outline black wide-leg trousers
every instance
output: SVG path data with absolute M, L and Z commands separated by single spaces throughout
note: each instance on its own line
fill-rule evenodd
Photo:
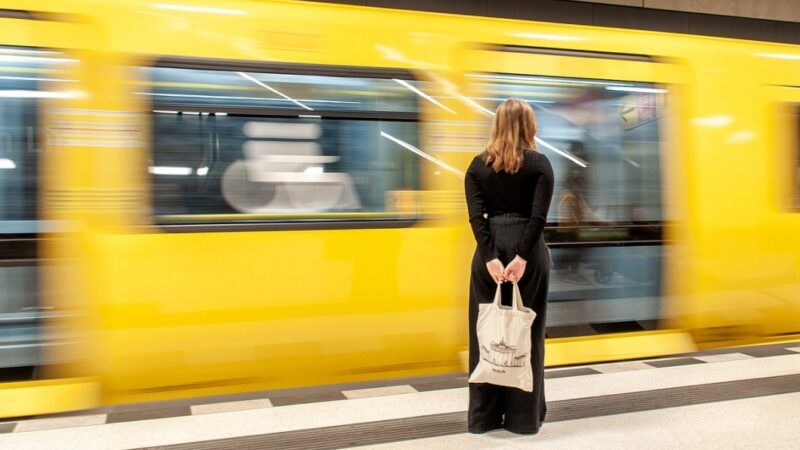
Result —
M 519 284 L 524 306 L 532 308 L 537 314 L 532 327 L 532 343 L 531 362 L 533 374 L 533 391 L 529 393 L 518 389 L 484 383 L 469 383 L 468 430 L 473 433 L 481 433 L 502 427 L 515 433 L 533 434 L 538 432 L 545 418 L 546 408 L 544 385 L 544 347 L 546 308 L 550 262 L 543 238 L 540 238 L 535 250 L 527 263 L 526 270 Z M 476 251 L 472 262 L 469 307 L 469 370 L 471 375 L 477 365 L 480 357 L 476 328 L 479 304 L 493 301 L 497 285 L 488 273 L 485 263 Z M 503 215 L 490 218 L 490 230 L 501 260 L 505 266 L 516 256 L 515 248 L 522 238 L 529 219 L 516 215 Z M 513 285 L 505 282 L 502 288 L 504 304 L 510 305 Z

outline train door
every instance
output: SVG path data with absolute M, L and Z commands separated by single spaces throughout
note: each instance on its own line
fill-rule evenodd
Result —
M 685 333 L 666 330 L 665 284 L 671 268 L 665 263 L 669 251 L 667 227 L 676 193 L 663 189 L 672 159 L 666 155 L 668 146 L 678 140 L 670 125 L 679 107 L 675 86 L 680 83 L 680 68 L 651 56 L 509 45 L 481 45 L 464 53 L 465 86 L 488 124 L 499 101 L 513 96 L 528 101 L 536 112 L 539 128 L 536 148 L 550 159 L 555 171 L 555 187 L 545 234 L 553 258 L 547 319 L 548 365 L 671 353 L 692 348 Z M 636 339 L 649 340 L 646 345 Z
M 53 379 L 47 369 L 57 361 L 52 350 L 64 342 L 53 332 L 52 324 L 68 313 L 52 306 L 44 292 L 46 273 L 51 268 L 44 257 L 48 239 L 56 238 L 57 228 L 54 222 L 44 220 L 43 209 L 44 184 L 46 111 L 58 101 L 74 94 L 71 88 L 74 80 L 65 75 L 77 61 L 61 48 L 79 38 L 78 25 L 43 18 L 33 12 L 0 9 L 0 417 L 4 417 L 51 413 L 96 405 L 91 383 L 74 379 Z
M 765 287 L 760 290 L 767 296 L 757 304 L 758 312 L 754 316 L 764 318 L 759 324 L 761 333 L 774 336 L 789 335 L 800 333 L 800 292 L 798 278 L 797 256 L 800 252 L 800 245 L 795 237 L 800 218 L 800 142 L 800 84 L 777 78 L 774 85 L 767 88 L 764 97 L 768 103 L 767 115 L 768 131 L 767 149 L 764 153 L 768 157 L 767 171 L 771 174 L 765 178 L 774 182 L 765 184 L 771 200 L 768 204 L 769 219 L 765 221 L 771 231 L 768 238 L 760 242 L 764 248 L 758 257 L 764 258 L 762 266 L 769 269 L 770 277 Z M 793 71 L 776 70 L 768 72 L 775 78 L 790 77 Z M 772 55 L 775 64 L 786 64 L 786 55 Z
M 42 337 L 40 331 L 40 323 L 45 311 L 41 306 L 39 296 L 39 279 L 37 243 L 42 227 L 38 212 L 39 171 L 38 166 L 41 144 L 39 137 L 39 112 L 47 92 L 40 84 L 49 78 L 45 74 L 59 64 L 58 53 L 37 48 L 2 46 L 0 50 L 0 137 L 2 152 L 0 159 L 0 256 L 3 260 L 0 266 L 0 354 L 0 380 L 11 381 L 35 378 L 35 369 L 41 365 Z
M 734 69 L 698 74 L 694 86 L 699 95 L 697 111 L 691 121 L 699 131 L 694 145 L 703 150 L 693 157 L 691 176 L 702 181 L 692 197 L 694 241 L 698 249 L 692 276 L 697 287 L 687 304 L 689 324 L 698 346 L 746 345 L 758 342 L 792 339 L 800 330 L 800 297 L 797 256 L 800 251 L 795 235 L 798 225 L 798 143 L 800 92 L 797 86 L 797 56 L 790 53 L 756 53 L 749 55 L 743 52 L 718 63 Z M 760 67 L 748 76 L 741 75 L 739 67 Z

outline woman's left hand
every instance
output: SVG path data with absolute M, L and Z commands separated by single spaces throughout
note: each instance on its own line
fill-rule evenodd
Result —
M 505 268 L 504 273 L 504 278 L 515 283 L 519 282 L 523 275 L 525 271 L 526 267 L 526 260 L 517 255 Z

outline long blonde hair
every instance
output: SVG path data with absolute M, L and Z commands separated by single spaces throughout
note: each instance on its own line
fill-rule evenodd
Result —
M 523 160 L 525 149 L 536 149 L 534 138 L 538 130 L 535 113 L 527 102 L 521 99 L 509 98 L 500 104 L 496 110 L 490 138 L 482 156 L 487 165 L 490 165 L 495 172 L 504 171 L 511 174 L 515 173 L 519 170 Z

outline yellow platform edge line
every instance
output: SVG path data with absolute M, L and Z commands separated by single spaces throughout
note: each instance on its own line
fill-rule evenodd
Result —
M 604 335 L 600 338 L 593 336 L 548 339 L 546 343 L 545 362 L 546 367 L 591 363 L 596 363 L 620 360 L 648 358 L 653 357 L 663 357 L 675 354 L 696 352 L 697 347 L 687 330 L 658 330 L 652 331 L 610 334 Z
M 98 407 L 101 402 L 101 392 L 100 383 L 93 379 L 83 378 L 68 378 L 5 383 L 0 383 L 0 418 L 20 417 L 64 412 Z

